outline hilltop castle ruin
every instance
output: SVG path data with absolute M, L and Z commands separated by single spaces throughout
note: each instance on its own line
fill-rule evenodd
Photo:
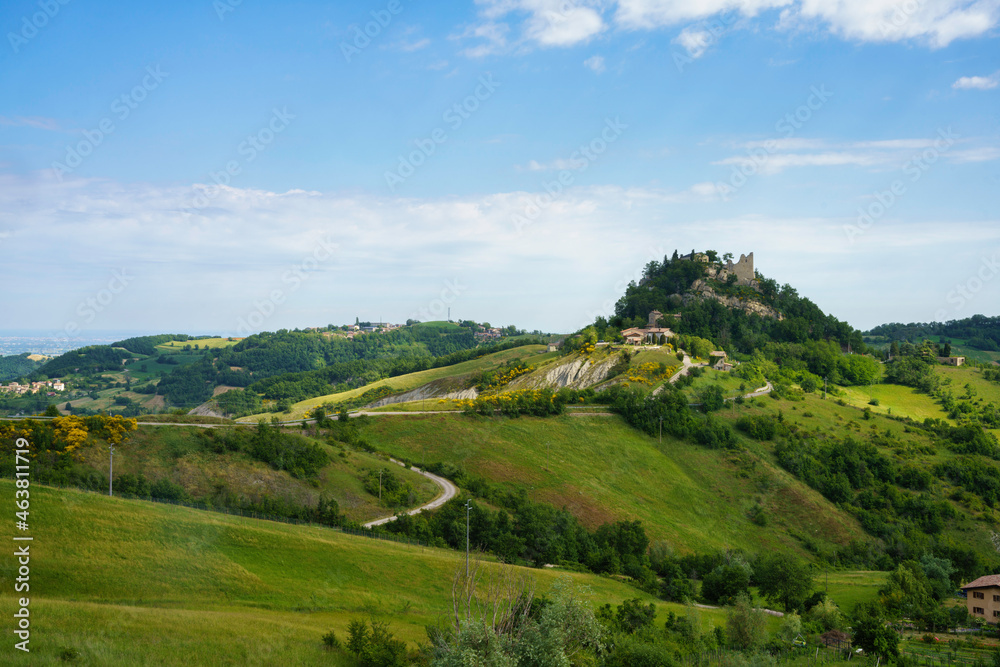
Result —
M 738 284 L 751 285 L 756 279 L 754 264 L 754 256 L 752 251 L 749 255 L 741 254 L 739 261 L 735 263 L 731 260 L 728 260 L 725 266 L 721 267 L 712 277 L 722 281 L 728 280 L 729 275 L 736 275 Z M 710 262 L 708 255 L 704 253 L 698 253 L 692 252 L 692 253 L 678 257 L 678 261 L 696 261 L 705 264 L 709 264 Z

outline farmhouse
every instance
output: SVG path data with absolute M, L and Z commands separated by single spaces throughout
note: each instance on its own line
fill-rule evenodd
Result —
M 993 623 L 1000 621 L 1000 575 L 993 574 L 981 577 L 961 588 L 967 595 L 967 608 L 970 615 L 981 618 Z
M 664 316 L 658 311 L 654 310 L 649 313 L 647 326 L 642 328 L 633 327 L 621 331 L 621 334 L 627 344 L 638 345 L 646 342 L 654 344 L 663 344 L 674 335 L 671 329 L 657 326 L 659 319 Z
M 728 354 L 724 351 L 711 351 L 709 355 L 710 365 L 714 369 L 722 371 L 732 371 L 733 365 L 728 362 Z
M 964 365 L 966 358 L 963 356 L 950 356 L 948 357 L 937 357 L 937 360 L 941 363 L 946 365 L 959 366 Z

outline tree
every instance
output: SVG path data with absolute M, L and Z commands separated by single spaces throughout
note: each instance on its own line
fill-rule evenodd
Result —
M 327 420 L 326 413 L 325 409 L 321 406 L 317 406 L 312 412 L 311 417 L 316 421 L 317 427 L 321 428 L 325 426 Z
M 915 616 L 919 615 L 933 604 L 928 580 L 923 565 L 914 561 L 908 560 L 899 565 L 896 570 L 890 573 L 885 585 L 880 591 L 886 610 L 901 616 Z
M 765 640 L 765 620 L 763 612 L 753 608 L 749 596 L 745 593 L 740 593 L 737 597 L 734 605 L 727 609 L 726 635 L 731 645 L 741 650 L 752 650 L 762 645 Z
M 899 635 L 888 623 L 886 611 L 879 602 L 874 601 L 868 602 L 859 602 L 854 609 L 853 637 L 852 644 L 863 649 L 867 653 L 885 658 L 899 656 Z
M 929 553 L 925 553 L 921 558 L 920 562 L 926 576 L 929 590 L 934 599 L 939 601 L 950 595 L 954 589 L 951 579 L 956 570 L 949 559 L 936 557 Z
M 44 416 L 49 417 L 56 417 L 61 416 L 57 406 L 54 404 L 49 404 L 44 412 Z
M 795 613 L 785 614 L 779 629 L 778 635 L 781 640 L 789 644 L 793 642 L 802 630 L 802 621 L 800 616 Z
M 730 603 L 741 595 L 746 595 L 753 573 L 751 566 L 738 554 L 731 554 L 727 562 L 719 565 L 704 576 L 701 593 L 707 601 L 714 603 Z
M 812 588 L 813 576 L 809 565 L 790 554 L 779 552 L 772 552 L 761 557 L 757 562 L 755 568 L 755 578 L 760 594 L 775 603 L 781 604 L 786 612 L 800 607 Z
M 808 613 L 809 620 L 817 623 L 825 630 L 841 629 L 843 622 L 842 614 L 833 600 L 824 596 L 823 600 L 811 608 Z
M 722 388 L 718 385 L 713 384 L 706 387 L 698 393 L 698 398 L 701 404 L 701 408 L 704 413 L 720 410 L 724 405 L 725 401 Z

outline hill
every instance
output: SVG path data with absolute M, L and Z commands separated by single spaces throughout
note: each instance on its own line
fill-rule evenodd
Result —
M 906 342 L 917 345 L 926 340 L 949 346 L 951 354 L 964 356 L 977 361 L 987 363 L 1000 363 L 1000 316 L 992 317 L 981 315 L 975 315 L 967 319 L 936 323 L 893 323 L 880 325 L 865 333 L 865 341 L 887 351 L 892 343 L 902 343 Z
M 415 462 L 446 463 L 511 489 L 524 489 L 532 500 L 567 509 L 592 530 L 607 522 L 640 520 L 652 541 L 663 540 L 675 550 L 688 553 L 739 548 L 751 553 L 769 548 L 807 554 L 803 544 L 817 539 L 830 551 L 864 535 L 857 523 L 819 495 L 767 461 L 746 453 L 714 451 L 665 435 L 663 443 L 628 426 L 620 417 L 573 414 L 549 418 L 490 419 L 453 415 L 414 415 L 371 420 L 363 433 L 377 448 Z M 752 510 L 762 504 L 769 520 L 764 526 L 754 523 Z
M 73 655 L 82 664 L 121 665 L 189 665 L 210 656 L 214 665 L 355 664 L 343 654 L 323 651 L 321 636 L 332 628 L 344 640 L 349 620 L 372 617 L 387 621 L 391 630 L 412 647 L 427 640 L 425 626 L 449 622 L 452 575 L 464 562 L 464 556 L 453 551 L 405 545 L 343 534 L 327 528 L 287 525 L 176 507 L 32 485 L 31 536 L 31 654 L 8 653 L 8 665 L 56 665 Z M 669 610 L 686 616 L 685 606 L 654 600 L 624 583 L 591 575 L 534 569 L 521 571 L 536 581 L 539 593 L 545 593 L 562 576 L 587 586 L 593 602 L 617 604 L 634 597 L 653 603 L 662 619 Z M 12 595 L 16 566 L 9 557 L 0 564 L 0 603 L 11 617 L 16 606 Z M 721 612 L 705 610 L 698 613 L 703 633 L 724 622 Z M 0 480 L 3 497 L 13 497 L 13 481 Z
M 200 411 L 206 414 L 239 416 L 271 410 L 283 412 L 296 401 L 361 387 L 381 379 L 454 364 L 493 352 L 538 341 L 511 327 L 492 330 L 490 344 L 484 344 L 483 327 L 473 322 L 429 322 L 362 332 L 343 327 L 261 333 L 243 339 L 199 337 L 177 334 L 135 337 L 106 345 L 89 346 L 65 353 L 39 367 L 29 368 L 19 361 L 18 372 L 31 371 L 31 379 L 61 378 L 67 387 L 52 400 L 64 412 L 86 415 L 104 411 L 133 416 L 183 409 L 188 410 L 212 401 Z M 10 413 L 43 411 L 51 400 L 39 394 L 20 397 L 0 397 L 0 409 Z M 236 390 L 231 397 L 216 398 Z
M 720 257 L 714 250 L 682 256 L 675 251 L 673 257 L 647 263 L 640 281 L 630 283 L 615 306 L 615 314 L 608 320 L 599 317 L 594 325 L 599 338 L 610 340 L 617 331 L 628 327 L 645 325 L 650 311 L 665 313 L 664 324 L 676 332 L 712 340 L 726 350 L 748 354 L 771 343 L 805 343 L 809 341 L 833 341 L 843 348 L 863 351 L 864 345 L 861 334 L 846 323 L 826 314 L 807 298 L 803 297 L 790 285 L 779 286 L 775 280 L 764 277 L 754 266 L 752 253 L 735 264 L 730 253 Z
M 42 365 L 40 361 L 31 357 L 36 356 L 29 353 L 25 353 L 18 355 L 0 356 L 0 382 L 6 382 L 12 380 L 17 380 L 30 375 Z
M 131 426 L 126 419 L 99 417 L 64 417 L 51 421 L 0 422 L 0 438 L 26 437 L 39 451 L 33 468 L 35 481 L 99 491 L 108 489 L 108 443 L 115 440 L 114 489 L 117 496 L 183 501 L 205 507 L 257 513 L 334 525 L 356 525 L 429 502 L 439 494 L 438 486 L 426 478 L 345 442 L 357 442 L 357 424 L 334 424 L 337 437 L 321 435 L 315 428 L 293 432 L 262 423 L 251 429 L 222 424 L 194 425 Z M 2 463 L 0 469 L 6 474 L 14 475 L 10 463 Z

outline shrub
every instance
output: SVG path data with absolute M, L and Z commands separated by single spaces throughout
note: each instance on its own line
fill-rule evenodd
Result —
M 322 640 L 324 645 L 327 650 L 341 649 L 341 644 L 339 640 L 336 636 L 335 631 L 331 629 L 330 631 L 323 635 Z

